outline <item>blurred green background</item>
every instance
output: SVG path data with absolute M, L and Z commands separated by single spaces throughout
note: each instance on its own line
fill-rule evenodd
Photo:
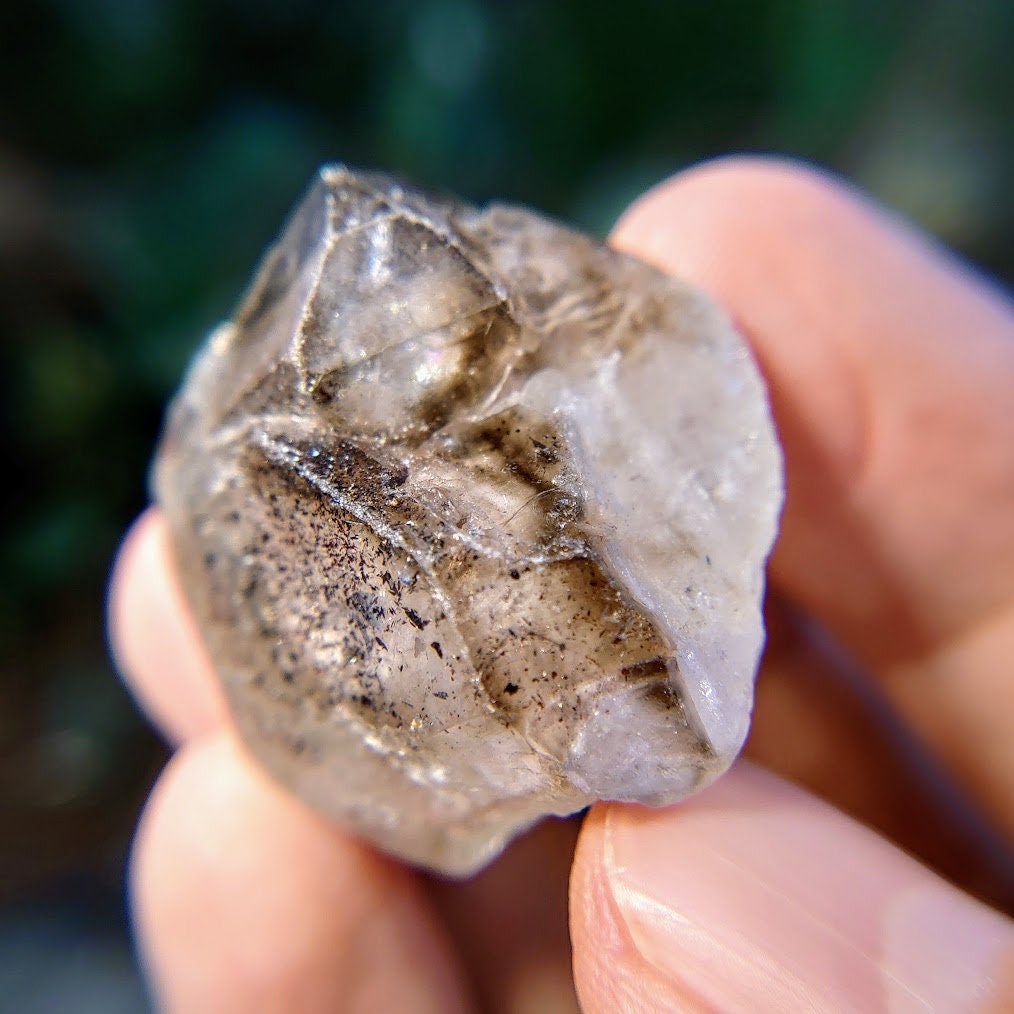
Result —
M 822 162 L 849 176 L 1003 279 L 1014 270 L 1014 136 L 1012 132 L 1014 5 L 1005 0 L 910 2 L 771 0 L 760 2 L 381 0 L 360 4 L 290 0 L 47 0 L 5 7 L 0 15 L 0 300 L 4 494 L 0 551 L 0 1005 L 19 1011 L 132 1011 L 146 1005 L 129 950 L 121 880 L 132 824 L 165 754 L 116 681 L 104 644 L 103 603 L 108 567 L 123 529 L 146 502 L 145 474 L 165 401 L 202 334 L 229 311 L 257 258 L 319 162 L 336 159 L 391 169 L 478 200 L 497 197 L 526 201 L 602 234 L 627 202 L 650 184 L 702 157 L 738 150 L 775 150 Z

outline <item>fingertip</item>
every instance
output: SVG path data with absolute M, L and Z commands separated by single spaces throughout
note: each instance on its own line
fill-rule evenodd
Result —
M 611 239 L 614 244 L 709 292 L 731 315 L 748 340 L 768 385 L 775 422 L 786 453 L 787 497 L 781 537 L 772 562 L 776 575 L 787 552 L 793 565 L 822 550 L 821 534 L 810 520 L 841 500 L 843 492 L 861 471 L 869 444 L 870 406 L 863 361 L 851 353 L 848 340 L 851 318 L 864 311 L 856 301 L 847 302 L 835 291 L 846 272 L 837 271 L 838 259 L 851 255 L 841 242 L 842 231 L 850 232 L 862 205 L 828 174 L 804 164 L 774 157 L 733 156 L 702 163 L 662 183 L 637 200 L 619 221 Z
M 927 645 L 895 643 L 925 637 L 922 627 L 946 633 L 990 611 L 1011 591 L 1010 568 L 983 566 L 1014 550 L 1006 460 L 989 451 L 1010 436 L 1010 381 L 1014 375 L 1010 301 L 929 238 L 827 171 L 792 159 L 735 155 L 700 164 L 660 184 L 633 204 L 614 229 L 612 243 L 711 292 L 742 328 L 768 381 L 775 419 L 786 452 L 788 497 L 772 571 L 784 588 L 839 633 L 860 633 L 878 654 L 910 653 Z M 988 523 L 969 531 L 966 518 L 970 505 L 989 510 Z M 837 601 L 877 604 L 846 618 L 835 614 Z M 941 489 L 940 474 L 952 474 L 956 481 Z M 885 601 L 887 588 L 909 602 Z
M 964 895 L 867 830 L 816 799 L 757 768 L 742 763 L 713 787 L 681 806 L 657 810 L 611 804 L 600 808 L 583 833 L 575 865 L 572 894 L 576 973 L 581 1000 L 593 1011 L 604 983 L 633 1009 L 686 1005 L 696 1009 L 775 1011 L 802 1009 L 904 1009 L 904 1004 L 923 1003 L 926 1009 L 965 1010 L 978 1003 L 1004 1008 L 1014 966 L 1014 929 L 1008 920 Z
M 772 410 L 785 455 L 786 502 L 769 569 L 772 585 L 815 621 L 884 687 L 892 704 L 987 812 L 1009 829 L 1014 825 L 1014 775 L 1004 703 L 1011 697 L 1003 677 L 1014 591 L 1014 481 L 1008 449 L 1014 436 L 1010 407 L 1014 368 L 1011 301 L 925 236 L 827 172 L 790 160 L 741 156 L 704 163 L 660 185 L 632 206 L 614 232 L 613 243 L 709 291 L 724 305 L 749 341 L 769 386 Z
M 132 864 L 132 898 L 141 953 L 155 994 L 166 1010 L 189 1010 L 289 1012 L 332 1010 L 454 1011 L 465 1007 L 458 976 L 438 928 L 429 916 L 410 874 L 294 800 L 251 764 L 230 732 L 224 731 L 185 745 L 176 754 L 153 793 L 137 833 Z
M 976 295 L 1011 305 L 1000 287 L 892 210 L 880 204 L 849 179 L 820 164 L 781 154 L 729 154 L 694 164 L 654 186 L 633 202 L 615 225 L 610 242 L 674 273 L 717 288 L 735 278 L 734 285 L 748 275 L 764 278 L 778 261 L 767 262 L 767 253 L 790 257 L 806 275 L 806 243 L 819 247 L 869 238 L 869 228 L 889 234 L 904 256 L 923 255 L 947 268 L 953 283 L 974 290 Z M 738 253 L 746 247 L 760 259 L 730 264 L 722 249 L 728 241 Z M 880 268 L 877 257 L 871 265 L 852 265 L 859 270 Z
M 581 1010 L 588 1014 L 610 1014 L 614 1011 L 672 1010 L 678 1000 L 689 1000 L 686 992 L 674 987 L 671 976 L 660 973 L 641 953 L 617 904 L 604 871 L 607 867 L 607 826 L 610 804 L 598 803 L 584 817 L 571 872 L 569 897 L 573 974 Z
M 783 202 L 822 204 L 848 188 L 848 184 L 825 168 L 795 159 L 774 155 L 734 154 L 699 162 L 658 183 L 633 202 L 618 221 L 611 234 L 611 242 L 680 275 L 687 270 L 695 276 L 707 272 L 701 265 L 699 244 L 721 247 L 712 240 L 716 230 L 741 232 L 744 226 L 755 227 L 785 211 Z
M 138 518 L 124 539 L 113 568 L 108 595 L 108 625 L 110 646 L 120 673 L 144 710 L 171 740 L 179 742 L 217 728 L 226 722 L 227 710 L 225 699 L 175 576 L 164 519 L 156 509 L 149 509 Z
M 954 358 L 955 343 L 974 325 L 985 347 L 1008 322 L 992 288 L 927 236 L 875 202 L 848 181 L 819 166 L 779 156 L 735 155 L 700 163 L 652 188 L 618 220 L 611 243 L 707 290 L 730 312 L 748 339 L 770 385 L 776 420 L 796 459 L 801 457 L 803 440 L 813 441 L 812 455 L 822 486 L 807 502 L 826 497 L 831 483 L 857 486 L 882 450 L 894 451 L 883 437 L 895 425 L 889 409 L 938 380 L 960 381 L 962 364 Z M 924 359 L 922 374 L 913 375 L 912 362 Z M 903 460 L 890 463 L 895 472 L 906 464 Z M 937 371 L 937 357 L 947 362 Z
M 763 309 L 752 305 L 758 297 L 763 304 L 767 287 L 774 278 L 785 282 L 784 268 L 798 269 L 805 279 L 808 270 L 806 246 L 830 235 L 847 220 L 873 209 L 848 182 L 820 166 L 780 156 L 730 155 L 699 163 L 656 185 L 633 203 L 618 221 L 609 240 L 613 244 L 655 264 L 662 269 L 703 286 L 736 313 L 745 312 L 751 315 Z M 791 288 L 778 293 L 778 303 L 794 296 Z

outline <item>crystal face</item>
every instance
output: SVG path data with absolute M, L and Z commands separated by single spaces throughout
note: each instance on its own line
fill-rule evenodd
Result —
M 709 782 L 731 764 L 747 733 L 762 632 L 763 566 L 773 540 L 782 498 L 781 460 L 762 381 L 745 345 L 721 311 L 697 290 L 527 210 L 497 204 L 483 210 L 421 193 L 388 177 L 325 166 L 268 254 L 233 320 L 213 332 L 172 406 L 154 472 L 155 494 L 167 517 L 179 573 L 248 748 L 275 777 L 309 803 L 400 858 L 458 876 L 474 871 L 543 814 L 570 814 L 597 799 L 671 803 Z

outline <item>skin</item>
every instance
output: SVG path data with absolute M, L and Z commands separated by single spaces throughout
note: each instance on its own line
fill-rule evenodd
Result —
M 780 538 L 770 562 L 769 643 L 762 669 L 749 759 L 700 796 L 664 811 L 600 803 L 583 822 L 548 822 L 470 883 L 450 884 L 416 874 L 376 854 L 280 791 L 248 761 L 235 737 L 206 655 L 174 579 L 162 520 L 149 510 L 126 537 L 110 595 L 110 632 L 121 670 L 143 709 L 178 747 L 141 817 L 132 860 L 132 903 L 141 953 L 158 1002 L 172 1011 L 552 1011 L 583 1010 L 1014 1010 L 1014 924 L 971 894 L 1011 910 L 1014 824 L 1014 456 L 1014 314 L 1003 296 L 952 257 L 840 184 L 801 166 L 775 160 L 733 159 L 702 165 L 655 188 L 627 211 L 612 236 L 616 245 L 707 288 L 729 309 L 753 347 L 768 381 L 787 466 L 787 501 Z

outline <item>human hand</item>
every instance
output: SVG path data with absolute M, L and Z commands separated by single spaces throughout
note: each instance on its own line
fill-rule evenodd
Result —
M 787 463 L 788 501 L 770 572 L 771 637 L 763 665 L 750 752 L 882 830 L 980 893 L 1010 903 L 1010 859 L 999 835 L 1014 838 L 1014 325 L 1003 299 L 942 253 L 820 176 L 777 162 L 729 160 L 697 168 L 654 190 L 628 212 L 614 234 L 614 243 L 710 290 L 729 309 L 752 344 L 768 380 Z M 111 631 L 120 665 L 146 711 L 180 747 L 152 793 L 133 854 L 133 903 L 141 950 L 158 997 L 172 1011 L 323 1011 L 565 1010 L 570 1003 L 564 896 L 573 825 L 550 822 L 470 884 L 438 884 L 378 855 L 273 786 L 239 747 L 211 669 L 173 578 L 161 519 L 151 511 L 136 526 L 120 556 L 111 593 Z M 661 811 L 601 803 L 585 819 L 571 873 L 570 909 L 576 983 L 584 1010 L 1014 1010 L 1014 926 L 814 795 L 742 761 L 719 783 L 684 804 Z M 999 830 L 995 839 L 918 762 L 924 747 Z M 826 630 L 868 676 L 851 672 L 813 625 Z M 899 722 L 876 708 L 878 692 L 891 701 Z

